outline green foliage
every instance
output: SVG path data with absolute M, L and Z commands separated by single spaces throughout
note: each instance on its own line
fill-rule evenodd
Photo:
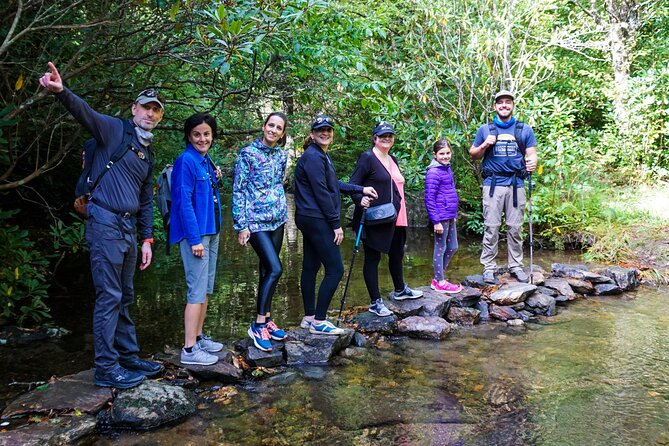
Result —
M 48 285 L 47 281 L 48 273 L 48 262 L 38 251 L 34 250 L 34 243 L 28 239 L 28 232 L 8 223 L 9 219 L 19 211 L 0 211 L 0 244 L 3 248 L 3 254 L 0 258 L 0 309 L 4 318 L 21 326 L 33 323 L 38 323 L 50 318 L 49 310 L 46 304 Z
M 625 225 L 636 216 L 608 206 L 611 191 L 623 184 L 669 177 L 669 72 L 664 63 L 669 55 L 669 22 L 666 2 L 627 2 L 638 7 L 640 26 L 625 44 L 631 58 L 626 102 L 630 112 L 631 134 L 623 138 L 613 117 L 615 76 L 610 62 L 609 21 L 594 27 L 591 16 L 568 0 L 493 2 L 486 0 L 323 0 L 157 1 L 79 2 L 75 0 L 56 0 L 50 4 L 60 14 L 49 17 L 40 2 L 24 2 L 14 31 L 0 19 L 0 28 L 11 34 L 0 51 L 0 73 L 6 81 L 0 89 L 0 190 L 20 190 L 16 203 L 39 196 L 66 222 L 73 170 L 79 171 L 79 154 L 85 131 L 65 116 L 61 104 L 39 91 L 36 81 L 50 59 L 60 68 L 67 85 L 99 111 L 125 117 L 134 93 L 147 86 L 158 86 L 166 99 L 166 116 L 155 136 L 156 171 L 183 151 L 182 121 L 195 111 L 209 111 L 217 117 L 221 134 L 210 154 L 225 172 L 224 183 L 229 182 L 237 149 L 257 134 L 263 117 L 273 110 L 285 110 L 290 117 L 291 156 L 299 156 L 312 116 L 323 111 L 337 119 L 335 146 L 330 151 L 340 176 L 347 178 L 360 152 L 368 148 L 375 121 L 385 119 L 396 125 L 397 137 L 393 152 L 400 162 L 408 190 L 421 191 L 434 140 L 445 138 L 453 145 L 453 166 L 464 218 L 461 228 L 473 233 L 482 233 L 480 163 L 472 161 L 468 151 L 478 127 L 492 118 L 491 97 L 501 87 L 517 92 L 516 115 L 535 129 L 540 166 L 534 177 L 534 218 L 536 234 L 558 247 L 598 242 L 598 231 L 607 224 Z M 85 251 L 82 221 L 67 224 L 59 220 L 51 226 L 55 259 Z M 17 17 L 17 1 L 0 7 L 0 17 Z M 156 221 L 156 238 L 165 241 L 159 217 Z M 13 238 L 27 240 L 14 225 Z M 603 3 L 593 2 L 595 13 Z
M 68 225 L 58 218 L 55 224 L 50 225 L 51 233 L 53 240 L 53 248 L 56 252 L 77 254 L 88 250 L 85 237 L 85 221 L 77 214 L 71 212 L 70 216 L 74 222 Z

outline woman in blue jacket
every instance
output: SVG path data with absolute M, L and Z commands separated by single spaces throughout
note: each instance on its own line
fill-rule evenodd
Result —
M 363 202 L 369 206 L 369 196 L 376 198 L 376 191 L 371 187 L 366 187 L 345 183 L 338 181 L 334 167 L 327 151 L 333 142 L 334 122 L 329 116 L 319 115 L 312 122 L 310 135 L 305 144 L 303 153 L 297 163 L 295 171 L 295 192 L 296 224 L 303 236 L 303 261 L 301 279 L 301 289 L 305 311 L 305 315 L 300 325 L 315 334 L 337 335 L 344 332 L 326 320 L 326 313 L 332 298 L 343 275 L 344 269 L 339 247 L 344 238 L 344 234 L 340 219 L 340 192 L 350 194 L 357 193 L 366 195 Z M 318 301 L 315 297 L 315 288 L 316 276 L 322 264 L 326 270 L 318 291 Z
M 186 148 L 176 160 L 172 171 L 170 244 L 178 243 L 185 270 L 187 289 L 187 302 L 184 313 L 185 340 L 180 359 L 182 364 L 211 365 L 218 361 L 218 356 L 210 354 L 222 350 L 223 345 L 213 340 L 202 332 L 208 303 L 208 295 L 213 293 L 214 281 L 219 243 L 219 235 L 221 224 L 220 198 L 217 180 L 221 174 L 220 169 L 215 166 L 208 153 L 217 134 L 217 125 L 215 120 L 210 114 L 198 113 L 188 118 L 184 125 L 184 139 L 187 144 Z

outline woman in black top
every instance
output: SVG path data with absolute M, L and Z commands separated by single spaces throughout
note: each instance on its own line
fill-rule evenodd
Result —
M 403 261 L 407 222 L 406 209 L 402 202 L 404 194 L 403 188 L 404 180 L 399 170 L 396 158 L 389 153 L 394 143 L 394 127 L 383 120 L 373 129 L 373 147 L 360 155 L 350 180 L 351 183 L 363 186 L 373 186 L 378 193 L 378 199 L 374 201 L 373 206 L 378 206 L 393 201 L 398 217 L 395 222 L 376 225 L 365 225 L 363 239 L 365 256 L 363 268 L 363 274 L 371 301 L 369 311 L 379 316 L 388 316 L 393 314 L 384 304 L 380 294 L 378 282 L 378 267 L 382 252 L 389 255 L 389 268 L 395 290 L 389 294 L 393 300 L 415 299 L 423 296 L 423 291 L 413 290 L 403 281 Z M 352 198 L 357 205 L 354 213 L 353 228 L 359 228 L 363 210 L 362 194 L 353 194 Z
M 368 196 L 376 197 L 376 192 L 373 188 L 349 184 L 338 181 L 334 167 L 327 152 L 333 140 L 334 123 L 331 117 L 319 115 L 312 122 L 311 133 L 305 144 L 305 150 L 297 163 L 295 171 L 295 189 L 296 225 L 303 235 L 303 264 L 301 278 L 301 289 L 304 303 L 305 315 L 300 325 L 304 328 L 309 328 L 310 333 L 336 335 L 344 332 L 326 320 L 327 310 L 344 272 L 344 267 L 338 246 L 343 241 L 344 235 L 340 220 L 340 192 L 349 194 L 356 193 L 360 195 L 361 206 L 368 206 L 370 201 Z M 325 268 L 325 273 L 319 289 L 317 302 L 315 296 L 315 288 L 316 276 L 322 264 Z

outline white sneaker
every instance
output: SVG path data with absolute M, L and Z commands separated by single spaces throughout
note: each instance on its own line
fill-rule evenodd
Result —
M 333 324 L 326 320 L 322 322 L 314 320 L 314 323 L 311 324 L 309 328 L 309 332 L 313 334 L 336 335 L 344 334 L 344 330 L 333 325 Z
M 314 319 L 307 319 L 306 315 L 304 318 L 303 316 L 301 323 L 300 322 L 300 327 L 304 329 L 309 329 Z

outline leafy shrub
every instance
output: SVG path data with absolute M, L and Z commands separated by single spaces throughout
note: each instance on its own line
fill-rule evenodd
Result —
M 17 226 L 8 224 L 8 220 L 19 211 L 6 211 L 0 210 L 0 244 L 3 248 L 3 254 L 0 258 L 0 308 L 3 317 L 12 323 L 22 326 L 31 323 L 38 323 L 50 318 L 49 309 L 45 303 L 47 297 L 48 281 L 47 283 L 49 262 L 41 253 L 33 249 L 34 243 L 28 239 L 28 231 L 21 229 Z

